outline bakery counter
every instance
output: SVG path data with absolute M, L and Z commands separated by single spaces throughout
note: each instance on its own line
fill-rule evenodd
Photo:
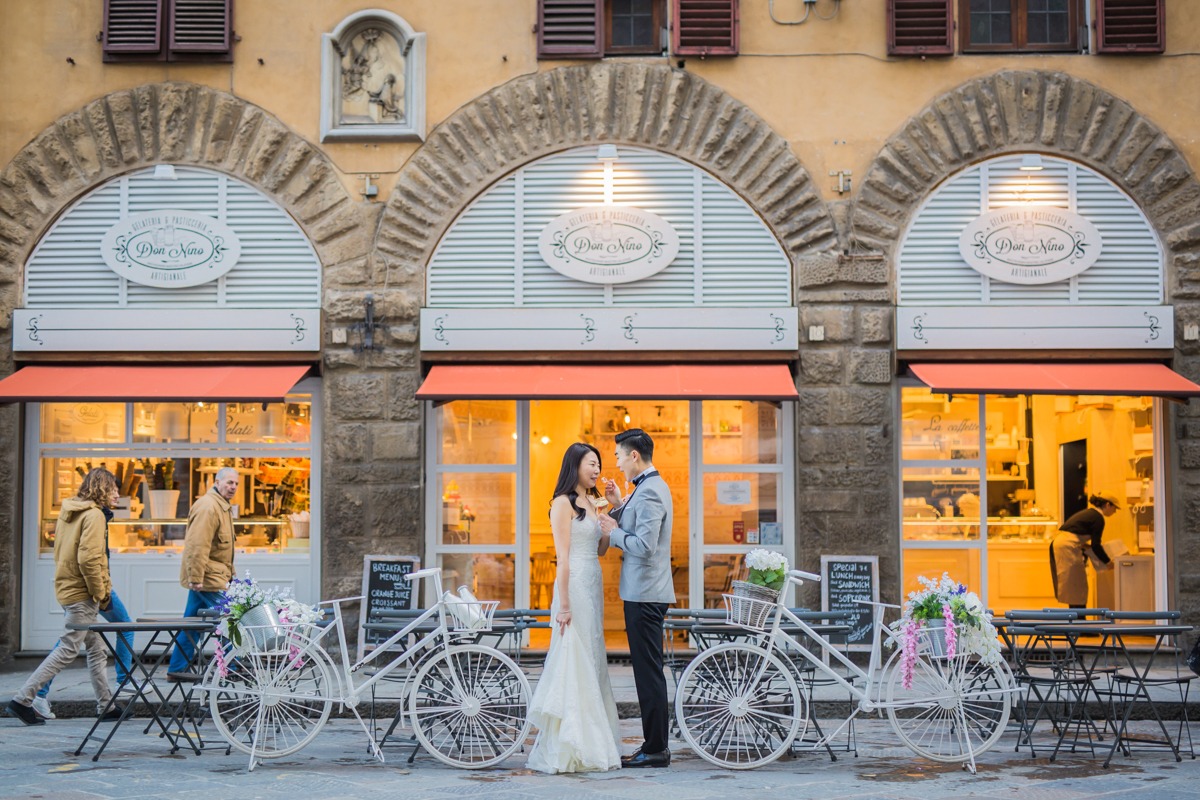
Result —
M 903 520 L 903 535 L 906 540 L 947 541 L 975 540 L 980 538 L 981 520 L 976 517 L 962 517 L 958 516 L 936 517 L 906 516 Z M 988 542 L 1039 543 L 1048 543 L 1058 528 L 1058 521 L 1044 517 L 996 517 L 987 517 Z

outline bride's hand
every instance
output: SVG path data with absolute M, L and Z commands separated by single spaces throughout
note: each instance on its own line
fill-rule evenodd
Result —
M 556 616 L 556 622 L 560 629 L 560 633 L 564 632 L 571 622 L 571 613 L 568 609 L 564 611 L 559 611 Z

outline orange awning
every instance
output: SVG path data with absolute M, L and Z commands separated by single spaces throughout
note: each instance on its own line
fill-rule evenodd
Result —
M 1128 396 L 1147 395 L 1185 398 L 1200 395 L 1200 386 L 1161 364 L 1149 363 L 977 363 L 917 363 L 908 365 L 911 373 L 925 384 L 938 391 L 983 394 L 1123 395 Z
M 307 374 L 308 366 L 46 366 L 25 366 L 0 382 L 0 402 L 87 401 L 99 402 L 180 401 L 229 401 L 234 402 L 279 401 Z
M 446 401 L 464 399 L 693 399 L 795 400 L 798 396 L 793 379 L 786 364 L 760 365 L 645 364 L 641 365 L 434 365 L 416 394 L 418 399 Z

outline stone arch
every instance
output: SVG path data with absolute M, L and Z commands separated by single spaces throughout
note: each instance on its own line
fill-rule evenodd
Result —
M 690 73 L 662 65 L 610 62 L 595 65 L 563 67 L 517 78 L 469 103 L 439 125 L 403 168 L 381 220 L 375 248 L 409 275 L 420 273 L 445 230 L 480 192 L 519 166 L 546 155 L 589 143 L 610 142 L 642 146 L 675 155 L 712 173 L 736 191 L 762 216 L 794 261 L 803 253 L 834 250 L 837 242 L 834 223 L 811 178 L 784 140 L 748 107 L 719 88 Z
M 113 92 L 61 117 L 20 150 L 0 174 L 0 291 L 0 311 L 6 321 L 16 302 L 21 266 L 52 221 L 83 192 L 109 179 L 155 163 L 189 164 L 225 172 L 260 189 L 293 215 L 312 242 L 324 266 L 367 255 L 368 243 L 360 213 L 325 155 L 263 109 L 220 90 L 184 82 L 166 82 Z
M 930 191 L 952 174 L 984 158 L 1008 152 L 1034 150 L 1077 160 L 1106 175 L 1138 202 L 1162 238 L 1168 252 L 1168 277 L 1173 279 L 1172 291 L 1179 297 L 1200 297 L 1200 225 L 1193 212 L 1200 200 L 1200 185 L 1182 153 L 1162 130 L 1128 103 L 1087 81 L 1061 72 L 1005 71 L 974 79 L 936 98 L 887 141 L 868 170 L 851 214 L 852 229 L 856 242 L 891 256 L 906 226 Z

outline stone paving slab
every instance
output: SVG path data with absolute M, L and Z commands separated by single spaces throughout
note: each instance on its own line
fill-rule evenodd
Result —
M 671 768 L 550 777 L 525 769 L 523 753 L 496 767 L 474 771 L 451 769 L 421 752 L 410 765 L 407 750 L 389 749 L 382 764 L 368 756 L 364 734 L 352 720 L 332 720 L 309 746 L 293 756 L 267 762 L 248 773 L 246 756 L 214 747 L 199 755 L 170 754 L 164 741 L 126 722 L 97 763 L 87 756 L 97 748 L 92 743 L 79 758 L 72 753 L 89 727 L 85 720 L 58 720 L 31 728 L 7 718 L 0 719 L 0 797 L 72 799 L 202 797 L 243 800 L 403 798 L 416 800 L 448 798 L 615 800 L 668 797 L 672 800 L 729 800 L 733 798 L 821 798 L 825 800 L 888 798 L 935 800 L 972 797 L 996 800 L 1082 800 L 1094 798 L 1145 798 L 1149 800 L 1195 800 L 1200 761 L 1186 759 L 1179 764 L 1163 751 L 1118 758 L 1109 769 L 1102 768 L 1102 758 L 1064 756 L 1053 762 L 1013 751 L 1011 735 L 980 758 L 978 775 L 972 776 L 957 765 L 927 761 L 900 747 L 886 723 L 870 719 L 858 725 L 859 755 L 842 754 L 836 762 L 819 753 L 804 753 L 755 770 L 734 772 L 716 768 L 691 753 L 682 741 L 674 741 Z M 637 723 L 622 723 L 626 751 L 632 750 L 640 736 Z

